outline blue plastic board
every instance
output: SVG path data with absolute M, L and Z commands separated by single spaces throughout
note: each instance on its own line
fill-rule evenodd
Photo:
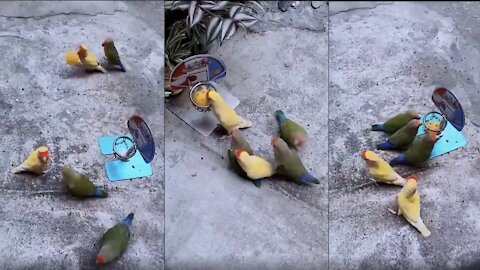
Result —
M 153 174 L 151 165 L 145 162 L 141 154 L 137 151 L 135 155 L 127 162 L 119 160 L 109 161 L 105 164 L 106 171 L 108 179 L 112 182 L 118 181 L 152 176 Z M 117 136 L 111 136 L 107 137 L 103 137 L 99 139 L 100 150 L 103 155 L 113 155 L 113 144 Z M 132 142 L 126 141 L 126 143 L 121 143 L 117 145 L 118 151 L 122 152 L 125 151 L 125 152 L 132 146 Z
M 430 159 L 432 159 L 442 155 L 453 151 L 466 146 L 467 144 L 466 139 L 460 130 L 459 132 L 451 123 L 447 121 L 447 124 L 442 137 L 436 143 L 432 151 Z M 422 138 L 425 133 L 425 126 L 421 125 L 418 131 L 417 136 Z M 423 118 L 419 120 L 423 123 Z

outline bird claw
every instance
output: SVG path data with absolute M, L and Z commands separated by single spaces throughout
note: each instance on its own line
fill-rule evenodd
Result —
M 231 137 L 231 133 L 230 135 L 225 135 L 221 136 L 219 140 L 224 140 Z
M 389 212 L 395 215 L 397 215 L 397 212 L 391 209 L 392 208 L 387 208 Z

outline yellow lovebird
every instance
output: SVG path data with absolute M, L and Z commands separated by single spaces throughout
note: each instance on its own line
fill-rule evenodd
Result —
M 255 180 L 264 178 L 272 176 L 274 173 L 274 169 L 271 163 L 257 156 L 249 155 L 247 151 L 243 150 L 236 150 L 235 153 L 238 162 L 241 168 L 245 171 L 249 179 Z
M 81 63 L 80 60 L 78 53 L 74 51 L 70 51 L 66 53 L 66 63 L 69 65 L 74 66 Z
M 407 181 L 395 171 L 389 164 L 389 163 L 384 160 L 375 153 L 376 152 L 366 150 L 368 151 L 362 151 L 362 158 L 365 162 L 368 168 L 370 176 L 372 177 L 374 181 L 389 184 L 403 186 Z
M 47 170 L 50 159 L 48 147 L 43 146 L 36 149 L 38 150 L 33 151 L 23 163 L 16 167 L 12 171 L 13 173 L 26 172 L 31 172 L 37 174 L 43 174 Z
M 100 71 L 103 73 L 107 73 L 107 71 L 102 67 L 100 63 L 92 52 L 88 51 L 88 49 L 86 45 L 80 45 L 79 48 L 78 52 L 77 52 L 83 67 L 87 70 L 91 71 L 95 70 Z
M 229 136 L 234 128 L 244 129 L 242 128 L 248 128 L 252 126 L 252 122 L 243 118 L 236 113 L 223 99 L 218 92 L 214 91 L 209 91 L 207 94 L 208 101 L 209 100 L 216 117 L 223 127 L 228 131 Z
M 421 210 L 421 206 L 420 197 L 417 190 L 418 183 L 418 178 L 415 176 L 411 176 L 407 178 L 407 182 L 398 195 L 398 200 L 397 200 L 399 208 L 397 212 L 396 212 L 391 209 L 387 209 L 392 213 L 400 216 L 401 215 L 425 237 L 429 237 L 431 233 L 423 222 L 420 215 Z

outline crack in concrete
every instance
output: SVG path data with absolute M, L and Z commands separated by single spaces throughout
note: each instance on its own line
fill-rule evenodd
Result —
M 111 13 L 107 13 L 101 12 L 96 14 L 92 14 L 79 12 L 61 12 L 52 14 L 48 14 L 39 16 L 16 16 L 0 15 L 0 17 L 6 18 L 21 19 L 30 19 L 41 20 L 47 18 L 63 15 L 67 16 L 68 15 L 81 15 L 94 17 L 100 15 L 113 15 L 118 12 L 123 13 L 128 13 L 125 11 L 120 9 L 116 9 Z
M 391 2 L 389 3 L 379 3 L 375 5 L 372 7 L 360 7 L 352 8 L 345 10 L 340 11 L 333 13 L 332 13 L 329 12 L 328 18 L 329 17 L 342 13 L 344 13 L 357 10 L 365 10 L 374 9 L 378 7 L 379 6 L 391 5 L 395 3 Z M 330 6 L 329 9 L 330 11 Z
M 308 27 L 309 26 L 304 27 L 296 26 L 285 24 L 282 23 L 277 21 L 272 20 L 269 20 L 265 21 L 261 21 L 265 23 L 270 23 L 276 26 L 287 28 L 290 28 L 305 31 L 317 33 L 322 33 L 326 32 L 326 28 L 324 27 L 321 29 L 316 29 Z M 277 29 L 270 29 L 261 31 L 257 31 L 250 29 L 247 28 L 247 32 L 254 33 L 258 33 L 270 31 L 274 31 Z M 329 16 L 324 16 L 320 18 L 325 18 Z

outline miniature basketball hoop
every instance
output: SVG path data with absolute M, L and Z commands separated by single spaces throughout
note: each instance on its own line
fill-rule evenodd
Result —
M 195 99 L 196 92 L 208 89 L 217 91 L 232 109 L 239 105 L 240 101 L 229 92 L 224 85 L 221 86 L 216 82 L 226 76 L 226 68 L 224 63 L 219 59 L 210 55 L 203 54 L 190 57 L 186 59 L 175 67 L 170 75 L 170 82 L 173 92 L 180 93 L 167 100 L 166 105 L 167 109 L 176 115 L 204 136 L 209 136 L 219 123 L 215 116 L 210 111 L 210 107 L 206 98 L 200 98 L 204 104 L 199 104 Z
M 443 131 L 444 131 L 447 125 L 447 120 L 445 116 L 438 112 L 434 111 L 432 111 L 423 117 L 423 124 L 425 128 L 429 130 L 438 134 L 439 134 Z
M 202 112 L 211 111 L 210 104 L 206 104 L 204 103 L 208 103 L 207 97 L 207 93 L 210 91 L 217 91 L 216 88 L 216 84 L 212 82 L 199 82 L 191 88 L 190 95 L 190 100 L 192 103 L 195 109 Z M 197 97 L 200 95 L 204 95 L 205 102 L 203 103 L 199 103 Z
M 100 150 L 103 155 L 113 155 L 116 160 L 108 161 L 105 165 L 108 179 L 113 182 L 123 180 L 145 177 L 151 176 L 153 173 L 150 163 L 152 161 L 155 154 L 155 148 L 152 133 L 142 118 L 138 116 L 132 116 L 127 122 L 127 126 L 132 136 L 127 136 L 123 135 L 119 136 L 113 136 L 103 137 L 99 139 Z
M 425 133 L 427 129 L 438 134 L 443 134 L 441 138 L 435 143 L 430 159 L 440 156 L 466 146 L 467 142 L 465 137 L 461 131 L 465 124 L 465 119 L 463 110 L 459 102 L 453 94 L 445 88 L 438 88 L 433 91 L 432 100 L 439 110 L 431 112 L 424 116 L 421 120 L 423 124 L 418 131 L 417 136 L 422 137 Z

